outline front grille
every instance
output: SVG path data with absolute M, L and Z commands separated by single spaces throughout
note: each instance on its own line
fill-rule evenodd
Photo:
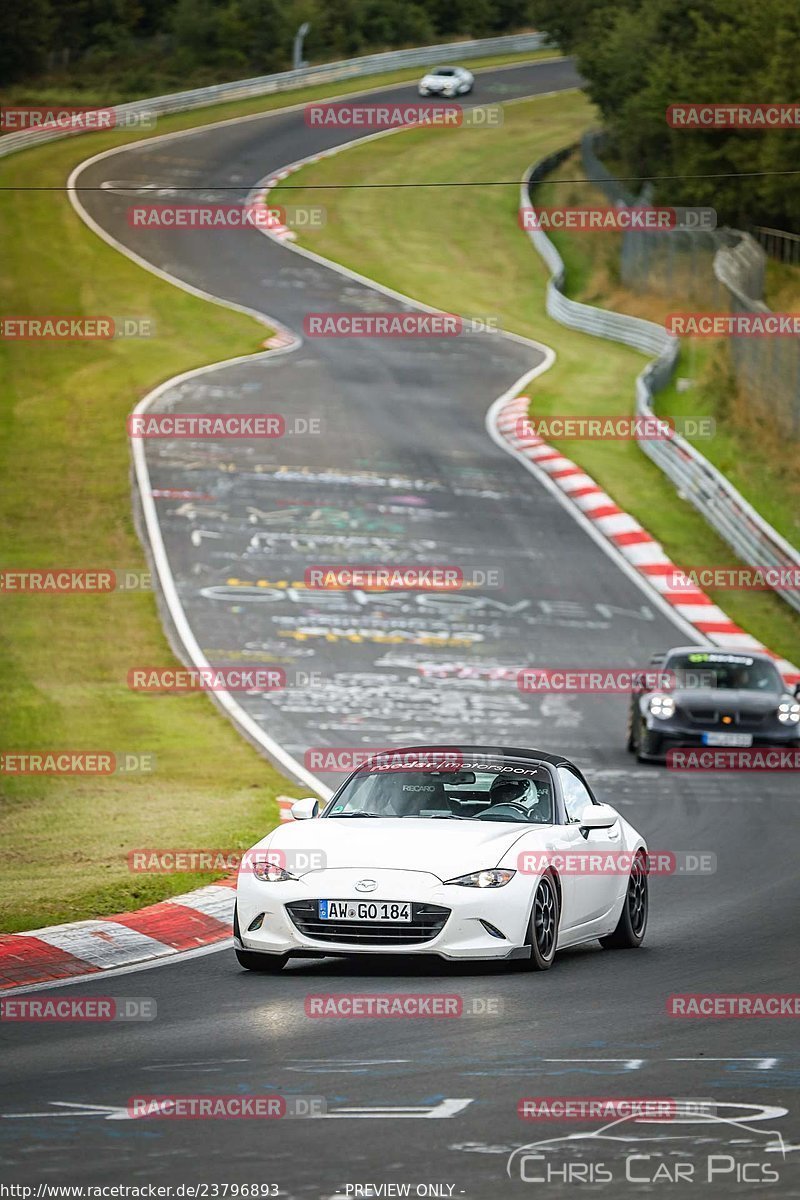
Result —
M 689 717 L 694 723 L 711 724 L 716 724 L 718 717 L 718 713 L 716 709 L 710 708 L 693 708 L 686 710 Z
M 706 726 L 720 726 L 723 730 L 727 728 L 752 729 L 760 727 L 765 721 L 766 713 L 758 710 L 731 712 L 724 714 L 732 716 L 733 720 L 730 725 L 723 725 L 721 720 L 722 714 L 719 710 L 712 708 L 693 708 L 685 710 L 693 723 Z
M 738 714 L 737 722 L 738 728 L 747 730 L 752 729 L 756 729 L 764 724 L 767 714 L 763 712 L 757 711 L 748 712 L 743 711 Z
M 320 942 L 356 945 L 385 945 L 389 946 L 410 945 L 430 941 L 441 932 L 451 911 L 443 906 L 412 903 L 412 921 L 402 923 L 319 920 L 317 900 L 303 900 L 287 904 L 286 909 L 294 925 L 306 936 Z

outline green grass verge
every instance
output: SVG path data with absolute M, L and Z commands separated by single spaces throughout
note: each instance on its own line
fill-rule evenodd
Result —
M 242 739 L 204 696 L 142 696 L 128 691 L 125 678 L 130 665 L 168 665 L 172 660 L 151 595 L 130 594 L 105 597 L 3 596 L 0 682 L 5 712 L 0 750 L 91 749 L 142 751 L 156 756 L 152 776 L 59 778 L 0 776 L 0 930 L 7 932 L 139 907 L 217 878 L 211 875 L 130 875 L 126 854 L 136 847 L 247 847 L 277 820 L 276 793 L 300 794 Z M 144 568 L 144 557 L 132 524 L 125 417 L 135 401 L 162 380 L 198 365 L 259 350 L 267 332 L 260 323 L 189 296 L 136 266 L 97 238 L 74 213 L 62 189 L 72 168 L 93 153 L 143 138 L 143 134 L 110 132 L 56 142 L 0 160 L 0 217 L 6 250 L 0 281 L 2 311 L 9 314 L 140 315 L 155 321 L 155 338 L 109 343 L 0 343 L 0 474 L 0 567 L 18 568 L 50 566 Z M 155 132 L 165 133 L 416 77 L 417 70 L 301 90 L 164 118 Z M 511 60 L 486 59 L 485 67 Z
M 1 598 L 3 636 L 0 682 L 4 699 L 2 749 L 63 748 L 145 751 L 154 754 L 157 768 L 151 776 L 78 778 L 2 777 L 0 828 L 0 927 L 6 931 L 117 911 L 182 891 L 212 876 L 132 876 L 125 865 L 128 849 L 141 846 L 244 846 L 263 834 L 276 820 L 275 793 L 292 790 L 201 696 L 148 696 L 129 692 L 125 678 L 130 665 L 172 662 L 151 594 L 73 597 L 6 595 Z M 108 343 L 1 343 L 4 376 L 0 441 L 0 561 L 5 567 L 30 568 L 46 566 L 144 568 L 143 553 L 132 524 L 125 417 L 133 402 L 157 382 L 200 363 L 257 350 L 267 331 L 258 322 L 190 297 L 135 266 L 92 234 L 74 213 L 61 191 L 2 193 L 2 218 L 7 237 L 2 289 L 5 313 L 136 314 L 154 319 L 157 337 Z M 22 177 L 28 186 L 61 186 L 70 167 L 91 149 L 72 141 L 0 162 L 2 183 Z
M 800 298 L 800 266 L 768 259 L 764 287 L 764 300 L 775 312 L 796 311 Z
M 592 414 L 631 413 L 634 378 L 646 360 L 631 349 L 564 329 L 544 313 L 545 268 L 517 226 L 517 187 L 407 188 L 399 195 L 390 188 L 324 191 L 329 223 L 322 229 L 303 236 L 303 244 L 329 258 L 429 304 L 473 316 L 497 315 L 505 329 L 540 339 L 556 349 L 558 362 L 532 386 L 536 414 Z M 573 93 L 508 105 L 502 128 L 420 129 L 395 134 L 310 165 L 291 178 L 293 186 L 306 182 L 306 190 L 289 192 L 293 203 L 316 203 L 315 187 L 357 180 L 368 183 L 514 180 L 531 163 L 578 138 L 595 117 L 586 97 Z M 561 449 L 596 478 L 621 507 L 635 515 L 679 565 L 736 563 L 730 550 L 633 442 L 573 442 L 560 442 Z M 773 594 L 720 592 L 713 596 L 732 618 L 781 654 L 797 657 L 800 640 L 800 619 Z M 580 271 L 580 250 L 572 247 L 572 271 Z M 280 203 L 280 188 L 270 198 Z

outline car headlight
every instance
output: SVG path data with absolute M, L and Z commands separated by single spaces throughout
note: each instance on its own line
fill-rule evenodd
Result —
M 513 877 L 517 873 L 513 870 L 503 869 L 487 869 L 445 881 L 446 884 L 481 888 L 492 888 L 505 886 Z
M 779 721 L 785 724 L 796 724 L 800 723 L 800 701 L 797 700 L 790 696 L 786 696 L 779 705 L 777 713 Z
M 674 715 L 676 706 L 673 698 L 667 695 L 657 694 L 651 697 L 648 703 L 650 714 L 659 719 L 669 719 Z
M 295 881 L 297 878 L 274 862 L 267 861 L 263 862 L 255 862 L 252 869 L 254 877 L 260 881 L 273 883 L 291 881 Z

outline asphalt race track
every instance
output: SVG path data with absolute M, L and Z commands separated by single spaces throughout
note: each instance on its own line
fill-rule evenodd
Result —
M 544 976 L 421 962 L 292 965 L 275 979 L 242 972 L 229 949 L 43 993 L 50 996 L 154 997 L 159 1013 L 152 1023 L 4 1026 L 0 1162 L 7 1178 L 32 1183 L 274 1183 L 285 1198 L 353 1196 L 355 1184 L 438 1185 L 440 1196 L 534 1195 L 508 1156 L 520 1146 L 582 1131 L 580 1123 L 530 1124 L 517 1118 L 517 1102 L 531 1096 L 696 1098 L 716 1102 L 716 1117 L 664 1123 L 625 1122 L 608 1138 L 554 1145 L 523 1167 L 529 1181 L 553 1170 L 545 1195 L 582 1185 L 591 1194 L 658 1194 L 682 1163 L 686 1190 L 705 1195 L 797 1194 L 799 1048 L 791 1020 L 675 1020 L 665 1010 L 670 993 L 789 992 L 795 977 L 800 893 L 796 868 L 797 802 L 789 775 L 680 776 L 635 764 L 624 750 L 625 698 L 522 695 L 496 668 L 536 665 L 635 666 L 652 650 L 689 639 L 603 551 L 549 492 L 489 440 L 483 422 L 489 405 L 542 359 L 535 347 L 497 335 L 477 334 L 452 340 L 306 339 L 296 351 L 215 369 L 164 394 L 157 408 L 188 412 L 265 412 L 324 417 L 324 434 L 258 442 L 151 441 L 146 448 L 153 488 L 193 493 L 198 499 L 157 501 L 167 552 L 190 626 L 211 662 L 281 663 L 292 684 L 283 691 L 239 698 L 251 716 L 298 759 L 311 747 L 376 747 L 422 741 L 528 745 L 563 751 L 586 770 L 601 797 L 618 806 L 655 848 L 716 855 L 714 872 L 653 879 L 648 940 L 637 954 L 589 948 L 564 953 Z M 240 199 L 274 170 L 353 136 L 307 128 L 299 110 L 140 145 L 84 167 L 77 182 L 81 203 L 95 221 L 136 254 L 193 286 L 263 313 L 299 333 L 307 311 L 400 311 L 405 306 L 254 232 L 134 232 L 124 216 L 137 187 L 154 182 L 187 199 Z M 502 585 L 449 596 L 316 594 L 292 586 L 310 562 L 444 563 L 502 575 Z M 132 1095 L 208 1093 L 324 1098 L 327 1116 L 277 1122 L 129 1120 L 125 1109 Z M 304 1015 L 308 993 L 456 992 L 485 1013 L 453 1020 L 323 1020 Z M 559 63 L 480 73 L 473 99 L 485 103 L 575 86 L 573 67 Z M 414 89 L 401 86 L 379 99 L 413 100 Z

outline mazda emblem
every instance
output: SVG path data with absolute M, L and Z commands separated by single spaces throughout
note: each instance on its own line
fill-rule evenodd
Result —
M 370 879 L 366 879 L 356 882 L 355 889 L 360 892 L 373 892 L 378 886 L 377 881 Z

